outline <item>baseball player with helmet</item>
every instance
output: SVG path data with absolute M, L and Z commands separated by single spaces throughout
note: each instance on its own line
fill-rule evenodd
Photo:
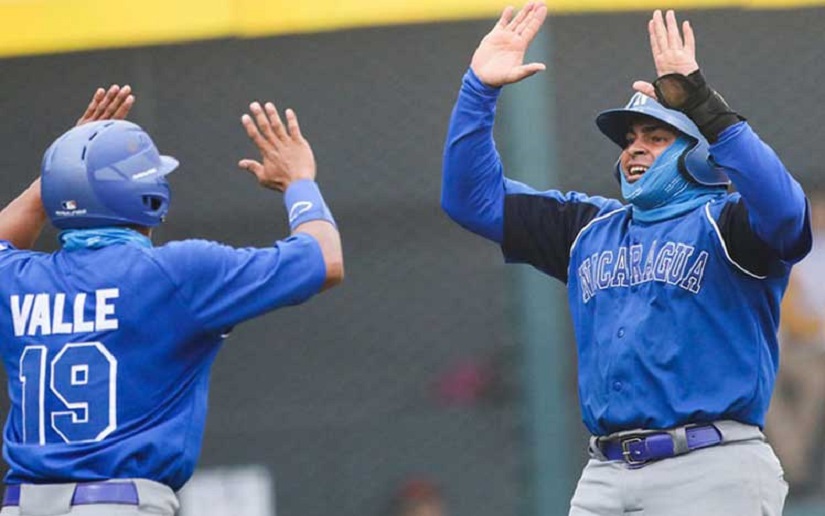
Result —
M 687 21 L 680 28 L 672 11 L 654 13 L 647 28 L 658 79 L 653 83 L 635 82 L 636 93 L 625 107 L 602 112 L 596 119 L 597 127 L 622 150 L 613 169 L 626 202 L 574 192 L 538 191 L 505 177 L 492 135 L 496 102 L 502 86 L 521 80 L 545 68 L 541 63 L 523 63 L 526 49 L 542 25 L 547 11 L 543 3 L 529 2 L 516 16 L 510 7 L 476 49 L 453 111 L 445 148 L 442 207 L 460 225 L 500 245 L 508 262 L 527 263 L 565 283 L 577 341 L 579 395 L 584 424 L 591 433 L 590 456 L 571 502 L 570 516 L 619 516 L 627 514 L 748 516 L 781 514 L 787 489 L 779 462 L 761 432 L 778 365 L 777 330 L 780 303 L 792 264 L 807 255 L 812 239 L 805 195 L 777 156 L 705 80 L 696 61 L 694 32 Z M 727 193 L 731 181 L 739 193 Z
M 316 166 L 311 147 L 301 133 L 295 112 L 287 109 L 285 125 L 274 105 L 253 103 L 241 122 L 262 158 L 241 160 L 238 166 L 254 174 L 263 187 L 284 192 L 292 235 L 266 248 L 238 249 L 202 240 L 178 241 L 155 247 L 150 240 L 152 229 L 164 220 L 170 205 L 170 188 L 165 176 L 178 167 L 176 159 L 160 154 L 149 135 L 137 125 L 120 119 L 87 122 L 63 134 L 46 150 L 41 167 L 41 188 L 18 198 L 0 217 L 0 268 L 1 354 L 8 376 L 11 408 L 4 432 L 3 452 L 9 467 L 0 515 L 173 515 L 179 506 L 175 493 L 193 473 L 203 438 L 210 367 L 228 332 L 239 323 L 283 306 L 299 304 L 343 279 L 343 264 L 339 232 L 315 182 Z M 58 231 L 62 249 L 51 254 L 23 250 L 40 228 L 2 221 L 25 216 L 42 209 Z

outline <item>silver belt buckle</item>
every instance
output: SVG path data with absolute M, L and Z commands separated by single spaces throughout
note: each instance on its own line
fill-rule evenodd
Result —
M 645 464 L 648 461 L 644 460 L 637 460 L 633 458 L 632 453 L 629 447 L 632 444 L 638 443 L 642 443 L 644 439 L 637 437 L 632 437 L 621 441 L 621 445 L 622 453 L 624 459 L 626 463 L 637 466 Z

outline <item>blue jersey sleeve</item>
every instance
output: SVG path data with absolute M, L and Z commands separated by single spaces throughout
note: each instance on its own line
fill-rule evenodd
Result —
M 810 250 L 812 243 L 812 235 L 806 198 L 799 183 L 792 177 L 773 150 L 761 140 L 746 122 L 741 122 L 724 130 L 717 141 L 710 148 L 711 155 L 716 163 L 723 166 L 742 197 L 750 226 L 756 236 L 776 253 L 781 260 L 791 263 L 801 260 Z
M 504 176 L 502 163 L 493 138 L 493 131 L 496 103 L 501 89 L 487 86 L 470 69 L 465 75 L 451 119 L 444 152 L 441 206 L 451 218 L 465 228 L 502 245 L 505 258 L 510 262 L 528 263 L 553 276 L 566 281 L 570 247 L 577 234 L 589 221 L 600 213 L 622 207 L 617 201 L 575 193 L 565 195 L 557 191 L 539 192 L 522 183 L 508 179 Z
M 461 89 L 451 117 L 444 151 L 441 206 L 452 219 L 465 228 L 500 244 L 503 238 L 504 194 L 503 167 L 493 139 L 493 130 L 496 102 L 501 89 L 485 86 L 470 69 L 464 76 Z
M 155 249 L 154 255 L 161 267 L 176 285 L 191 309 L 193 316 L 207 332 L 224 331 L 241 322 L 283 306 L 299 304 L 320 291 L 325 280 L 326 270 L 321 250 L 316 240 L 308 235 L 299 233 L 276 243 L 272 248 L 236 248 L 201 240 L 189 240 L 171 243 Z

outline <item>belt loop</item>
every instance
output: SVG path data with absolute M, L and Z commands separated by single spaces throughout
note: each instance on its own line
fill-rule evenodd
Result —
M 601 461 L 605 461 L 609 460 L 602 451 L 601 447 L 601 443 L 602 437 L 595 436 L 591 436 L 589 440 L 589 451 L 591 456 L 596 459 Z
M 686 428 L 684 425 L 676 428 L 672 429 L 667 432 L 671 437 L 673 442 L 673 451 L 674 455 L 681 455 L 690 451 L 687 440 Z
M 732 442 L 756 439 L 765 441 L 765 437 L 758 427 L 737 422 L 730 420 L 721 420 L 713 423 L 713 425 L 721 435 L 723 442 Z
M 71 510 L 72 506 L 71 502 L 75 487 L 78 484 L 72 483 L 65 484 L 48 484 L 40 485 L 22 484 L 20 493 L 19 506 L 20 513 L 33 516 L 42 516 L 58 514 L 68 514 Z

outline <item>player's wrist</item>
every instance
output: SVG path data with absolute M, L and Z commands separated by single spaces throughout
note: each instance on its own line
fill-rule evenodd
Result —
M 501 92 L 502 88 L 499 86 L 492 86 L 488 84 L 476 74 L 472 67 L 467 70 L 467 71 L 463 79 L 463 88 L 468 90 L 481 97 L 492 99 L 497 99 Z
M 285 190 L 284 200 L 291 230 L 293 231 L 301 224 L 315 220 L 327 221 L 337 227 L 331 212 L 325 202 L 317 184 L 313 179 L 305 178 L 293 180 Z
M 297 181 L 307 180 L 314 181 L 316 176 L 313 170 L 312 172 L 298 173 L 294 173 L 289 175 L 284 181 L 285 187 L 284 189 L 288 188 L 291 184 Z
M 716 141 L 725 129 L 745 119 L 730 108 L 725 99 L 708 85 L 701 71 L 698 69 L 688 75 L 677 73 L 666 74 L 658 78 L 653 84 L 657 97 L 663 106 L 683 112 L 695 123 L 705 138 L 712 143 Z

